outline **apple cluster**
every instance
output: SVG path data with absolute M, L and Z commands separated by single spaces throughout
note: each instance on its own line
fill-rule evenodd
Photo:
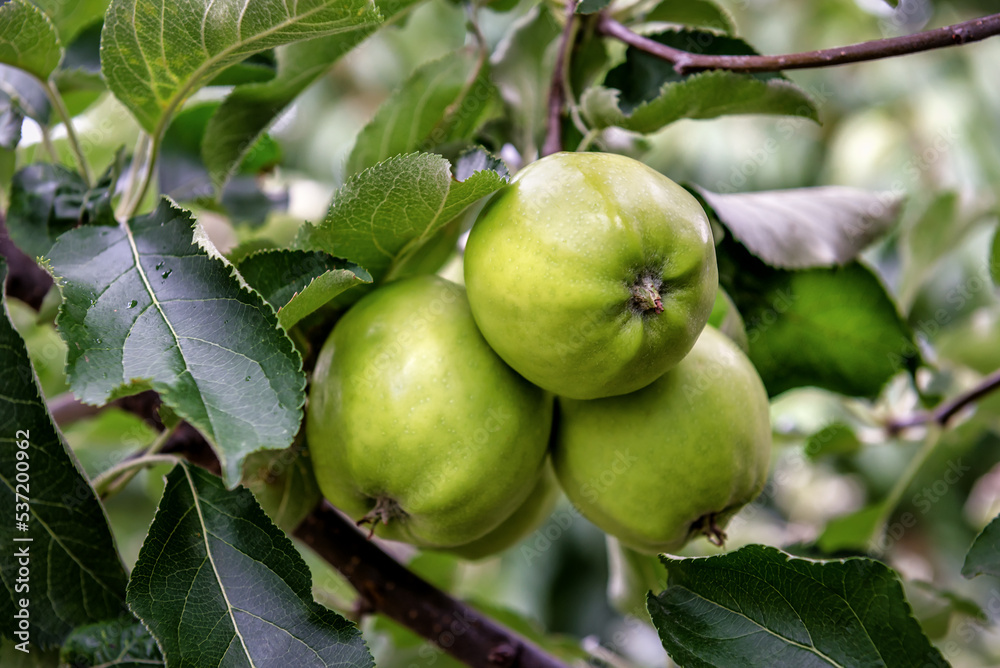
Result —
M 675 550 L 699 534 L 721 543 L 727 520 L 762 490 L 768 465 L 771 435 L 766 392 L 752 364 L 734 343 L 707 324 L 719 286 L 711 225 L 697 201 L 683 188 L 638 161 L 609 153 L 558 153 L 527 166 L 485 206 L 470 232 L 464 259 L 465 288 L 433 275 L 391 281 L 360 300 L 337 324 L 318 356 L 309 402 L 307 437 L 319 487 L 332 503 L 380 536 L 475 559 L 505 549 L 533 530 L 551 513 L 560 487 L 584 516 L 629 547 L 646 552 Z

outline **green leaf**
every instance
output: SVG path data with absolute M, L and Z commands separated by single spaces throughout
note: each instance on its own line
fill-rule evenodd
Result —
M 165 491 L 128 585 L 128 604 L 159 640 L 169 665 L 190 666 L 220 665 L 373 667 L 372 659 L 356 626 L 313 601 L 309 570 L 289 538 L 272 524 L 245 487 L 228 492 L 219 479 L 200 468 L 179 463 L 168 475 Z
M 166 0 L 113 0 L 106 14 L 101 46 L 102 71 L 111 91 L 134 115 L 145 130 L 158 138 L 174 113 L 189 96 L 225 69 L 255 53 L 297 41 L 350 31 L 379 20 L 371 0 L 304 0 L 291 4 L 278 0 L 257 0 L 253 2 L 218 2 L 207 0 L 177 3 Z
M 489 78 L 486 65 L 473 50 L 464 49 L 419 67 L 380 107 L 374 118 L 359 134 L 347 163 L 347 172 L 351 174 L 359 172 L 388 158 L 421 149 L 425 150 L 448 142 L 468 139 L 487 120 L 497 114 L 500 96 Z
M 735 33 L 735 25 L 731 15 L 724 8 L 709 0 L 661 0 L 661 2 L 646 15 L 644 20 L 651 22 L 670 22 L 700 28 L 706 28 L 723 32 L 731 35 Z
M 262 295 L 275 310 L 279 321 L 286 330 L 346 290 L 362 284 L 370 284 L 372 280 L 367 271 L 355 264 L 319 251 L 271 250 L 254 253 L 243 259 L 237 266 L 245 281 Z
M 375 281 L 381 280 L 396 265 L 477 200 L 496 191 L 505 184 L 506 180 L 493 170 L 478 171 L 461 183 L 453 179 L 448 161 L 436 154 L 414 153 L 394 157 L 352 177 L 336 194 L 326 219 L 317 226 L 305 223 L 296 242 L 299 248 L 323 250 L 332 255 L 346 258 L 366 268 Z
M 962 575 L 967 578 L 971 578 L 984 574 L 1000 577 L 1000 515 L 991 521 L 975 539 L 966 556 L 962 569 Z
M 11 238 L 22 251 L 33 257 L 43 256 L 49 251 L 59 235 L 80 225 L 116 225 L 111 201 L 118 172 L 114 167 L 104 174 L 93 188 L 88 188 L 82 177 L 76 172 L 59 165 L 36 163 L 26 167 L 15 174 L 11 187 L 11 199 L 7 222 Z
M 877 547 L 877 541 L 880 536 L 881 524 L 885 517 L 885 508 L 883 504 L 879 503 L 867 506 L 849 514 L 832 519 L 826 526 L 816 542 L 820 550 L 829 554 L 834 554 L 845 551 L 873 553 Z
M 26 0 L 12 0 L 0 6 L 0 62 L 24 70 L 42 81 L 46 80 L 57 67 L 63 55 L 63 50 L 54 26 L 45 13 Z
M 897 575 L 882 563 L 866 559 L 819 561 L 796 558 L 767 546 L 751 545 L 725 555 L 693 558 L 661 557 L 668 570 L 668 588 L 658 596 L 648 595 L 647 606 L 664 646 L 675 662 L 688 668 L 715 668 L 745 666 L 912 666 L 931 667 L 948 665 L 938 650 L 931 645 L 912 616 Z
M 227 482 L 236 484 L 244 456 L 257 449 L 288 447 L 297 431 L 302 417 L 304 379 L 299 356 L 268 305 L 259 296 L 243 287 L 233 269 L 215 250 L 190 215 L 164 200 L 152 214 L 133 219 L 126 228 L 82 227 L 62 235 L 49 254 L 50 270 L 58 278 L 64 301 L 56 321 L 69 348 L 67 371 L 75 395 L 84 402 L 101 405 L 114 397 L 133 394 L 147 386 L 157 391 L 165 403 L 198 429 L 214 444 Z
M 750 356 L 771 396 L 796 387 L 813 386 L 852 396 L 874 397 L 895 373 L 918 365 L 920 356 L 909 327 L 903 320 L 883 285 L 871 270 L 856 261 L 839 268 L 820 268 L 792 271 L 771 268 L 752 255 L 742 246 L 728 238 L 718 248 L 720 283 L 736 304 L 746 323 Z
M 126 573 L 119 557 L 103 509 L 69 449 L 54 424 L 42 396 L 22 338 L 13 327 L 4 302 L 0 326 L 0 421 L 0 500 L 10 514 L 0 525 L 0 578 L 3 582 L 0 611 L 7 621 L 1 633 L 22 643 L 26 638 L 14 636 L 13 615 L 23 609 L 21 600 L 28 600 L 30 642 L 33 647 L 47 648 L 60 644 L 73 627 L 126 614 L 125 601 Z M 7 276 L 7 263 L 0 257 L 0 285 Z M 23 565 L 31 572 L 27 584 L 19 570 Z
M 710 119 L 725 115 L 748 114 L 763 114 L 801 116 L 818 122 L 818 113 L 813 103 L 798 86 L 782 78 L 760 80 L 748 75 L 716 70 L 694 74 L 682 82 L 664 84 L 659 97 L 640 105 L 630 114 L 623 111 L 619 103 L 620 91 L 599 86 L 587 90 L 581 100 L 583 112 L 593 127 L 600 128 L 615 126 L 642 134 L 650 134 L 673 122 L 686 118 L 695 119 Z
M 517 21 L 497 47 L 492 60 L 492 77 L 499 88 L 506 108 L 505 118 L 511 126 L 509 133 L 512 142 L 527 162 L 537 156 L 545 135 L 548 92 L 554 58 L 554 42 L 561 33 L 560 26 L 545 3 L 538 5 Z
M 862 445 L 855 432 L 850 425 L 843 422 L 832 422 L 808 437 L 804 450 L 807 457 L 814 460 L 833 455 L 851 455 L 861 449 Z
M 165 666 L 164 661 L 153 637 L 143 625 L 133 618 L 123 618 L 80 627 L 76 629 L 68 636 L 63 645 L 60 656 L 61 662 L 69 666 L 99 666 L 103 668 L 142 668 L 146 666 Z
M 63 45 L 68 45 L 85 29 L 102 20 L 109 4 L 109 0 L 31 0 L 34 4 L 45 12 L 54 25 L 60 41 Z
M 276 74 L 277 62 L 274 50 L 270 50 L 255 54 L 242 61 L 230 66 L 205 85 L 212 86 L 233 86 L 251 83 L 258 83 L 272 80 Z
M 8 151 L 14 150 L 20 142 L 22 125 L 24 119 L 24 115 L 8 101 L 6 104 L 0 104 L 0 149 Z
M 683 76 L 677 74 L 670 63 L 630 46 L 626 51 L 626 61 L 607 74 L 604 86 L 596 86 L 586 91 L 581 99 L 582 110 L 592 126 L 599 128 L 618 126 L 631 131 L 648 134 L 682 118 L 705 119 L 737 114 L 768 114 L 801 116 L 818 122 L 818 113 L 814 104 L 805 92 L 780 74 L 739 74 L 721 70 L 709 71 Z M 657 33 L 647 37 L 663 44 L 683 50 L 696 49 L 699 54 L 727 55 L 752 55 L 756 53 L 748 44 L 740 39 L 698 30 L 682 30 Z
M 772 266 L 793 269 L 844 264 L 856 258 L 862 250 L 887 232 L 898 217 L 903 197 L 887 192 L 875 192 L 856 188 L 831 186 L 745 193 L 720 194 L 695 186 L 695 190 L 711 207 L 719 221 L 752 253 Z
M 578 14 L 590 14 L 595 13 L 605 8 L 610 4 L 610 0 L 582 0 L 577 7 L 575 11 Z

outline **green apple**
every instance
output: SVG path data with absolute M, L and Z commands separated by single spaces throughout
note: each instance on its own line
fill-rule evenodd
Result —
M 560 396 L 587 399 L 623 394 L 645 387 L 681 360 L 693 345 L 712 311 L 718 282 L 714 243 L 708 219 L 696 199 L 669 179 L 632 158 L 602 153 L 557 153 L 527 166 L 486 205 L 472 228 L 465 251 L 465 281 L 474 316 L 486 340 L 508 364 L 533 383 Z
M 553 453 L 554 468 L 564 491 L 584 516 L 629 547 L 644 553 L 676 550 L 701 533 L 721 544 L 724 526 L 732 515 L 758 495 L 766 481 L 771 443 L 768 396 L 752 364 L 732 341 L 710 326 L 705 328 L 691 352 L 675 367 L 652 384 L 632 394 L 589 401 L 560 399 Z
M 481 559 L 501 552 L 515 545 L 542 525 L 552 514 L 560 493 L 560 489 L 551 466 L 546 465 L 544 472 L 527 498 L 514 513 L 486 535 L 469 543 L 447 549 L 452 553 L 467 559 L 474 560 Z
M 279 528 L 288 533 L 295 529 L 320 500 L 321 494 L 313 473 L 307 451 L 296 446 L 281 450 L 267 450 L 251 453 L 244 461 L 242 482 L 254 495 L 265 512 Z
M 426 547 L 451 547 L 478 539 L 507 519 L 532 491 L 542 471 L 552 419 L 552 397 L 519 376 L 494 353 L 477 329 L 463 288 L 436 276 L 420 276 L 391 283 L 365 296 L 337 323 L 318 356 L 309 398 L 306 432 L 317 480 L 325 497 L 357 521 L 370 523 L 377 535 Z

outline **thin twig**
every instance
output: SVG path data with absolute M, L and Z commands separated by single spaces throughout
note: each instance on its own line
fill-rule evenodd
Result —
M 45 81 L 43 84 L 50 101 L 62 120 L 66 130 L 68 142 L 77 162 L 87 187 L 92 187 L 94 183 L 92 173 L 88 162 L 80 144 L 72 122 L 72 118 L 58 90 L 51 81 Z
M 163 449 L 176 429 L 176 425 L 162 431 L 148 448 L 139 456 L 129 458 L 94 478 L 93 485 L 100 498 L 105 499 L 116 494 L 126 487 L 142 468 L 167 461 L 174 461 L 178 459 L 171 455 L 161 455 L 157 454 Z
M 562 135 L 562 114 L 566 99 L 566 86 L 568 63 L 568 54 L 573 42 L 577 25 L 577 18 L 575 12 L 578 0 L 568 0 L 566 7 L 566 22 L 560 39 L 549 91 L 547 123 L 547 133 L 542 149 L 542 157 L 563 150 Z
M 311 513 L 295 531 L 294 535 L 343 574 L 361 596 L 365 609 L 382 613 L 427 639 L 468 666 L 505 668 L 567 668 L 566 664 L 462 602 L 455 599 L 414 574 L 370 541 L 325 501 Z
M 693 53 L 670 47 L 636 33 L 603 12 L 598 20 L 597 31 L 674 64 L 674 70 L 681 75 L 700 71 L 720 69 L 744 73 L 817 68 L 874 60 L 974 42 L 1000 34 L 1000 13 L 914 34 L 875 40 L 841 47 L 783 55 L 714 55 Z
M 933 423 L 945 428 L 954 416 L 971 404 L 1000 388 L 1000 370 L 997 370 L 983 379 L 977 386 L 947 401 L 943 402 L 931 411 L 918 413 L 892 420 L 885 426 L 890 435 L 895 435 L 907 428 Z

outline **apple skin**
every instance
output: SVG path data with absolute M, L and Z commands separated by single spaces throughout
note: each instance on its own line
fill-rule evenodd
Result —
M 482 537 L 469 543 L 447 549 L 447 551 L 469 560 L 479 560 L 504 551 L 515 545 L 537 529 L 551 516 L 560 495 L 560 489 L 551 466 L 546 464 L 543 473 L 527 498 L 513 513 L 497 527 Z
M 355 520 L 369 520 L 376 535 L 425 547 L 447 547 L 464 544 L 483 536 L 509 517 L 531 492 L 543 469 L 552 419 L 552 397 L 519 376 L 492 351 L 475 326 L 463 288 L 436 276 L 421 276 L 387 284 L 364 297 L 337 323 L 318 356 L 309 399 L 306 432 L 316 478 L 325 497 Z
M 535 384 L 558 395 L 576 399 L 590 399 L 629 393 L 649 384 L 682 359 L 694 343 L 713 309 L 718 281 L 714 244 L 709 221 L 696 199 L 672 181 L 638 161 L 622 156 L 599 153 L 557 153 L 528 165 L 484 207 L 470 233 L 465 252 L 465 281 L 474 316 L 486 340 L 509 365 Z M 654 301 L 642 300 L 634 293 L 644 281 L 652 283 L 663 303 L 658 314 Z
M 691 352 L 673 369 L 647 387 L 632 394 L 589 401 L 559 399 L 552 462 L 564 492 L 584 516 L 626 546 L 647 553 L 676 550 L 701 533 L 720 539 L 727 520 L 760 493 L 765 483 L 769 465 L 771 438 L 768 396 L 752 364 L 733 342 L 712 327 L 706 327 Z

